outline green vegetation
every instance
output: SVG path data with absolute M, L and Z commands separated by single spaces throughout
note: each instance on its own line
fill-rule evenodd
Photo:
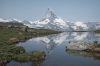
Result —
M 100 60 L 100 52 L 88 51 L 82 51 L 70 50 L 66 50 L 66 53 L 70 55 L 78 56 L 89 57 L 93 58 L 97 60 Z
M 99 33 L 100 33 L 100 30 L 97 30 L 94 32 Z
M 30 60 L 35 61 L 39 61 L 44 59 L 46 55 L 45 52 L 35 51 L 31 54 L 31 58 L 33 59 Z
M 23 53 L 18 55 L 17 54 L 14 60 L 22 62 L 32 61 L 36 62 L 43 61 L 44 60 L 46 55 L 45 52 L 39 51 L 36 51 L 32 52 L 32 54 Z
M 46 29 L 36 29 L 28 28 L 28 27 L 24 29 L 17 27 L 18 28 L 13 27 L 7 28 L 9 27 L 0 27 L 0 64 L 10 62 L 8 61 L 15 60 L 20 62 L 33 61 L 36 65 L 41 63 L 44 59 L 46 55 L 44 52 L 36 51 L 35 50 L 32 54 L 28 54 L 26 53 L 24 48 L 19 46 L 16 46 L 16 43 L 23 41 L 26 41 L 28 39 L 33 38 L 31 37 L 42 36 L 52 34 L 58 33 L 60 32 Z
M 60 33 L 57 31 L 50 30 L 44 29 L 34 29 L 28 28 L 23 30 L 22 28 L 0 28 L 0 47 L 2 45 L 15 44 L 21 41 L 24 41 L 30 38 L 38 36 L 42 36 L 51 34 Z M 25 31 L 24 32 L 24 30 L 25 30 Z
M 30 54 L 24 53 L 22 54 L 16 55 L 15 60 L 21 62 L 25 62 L 30 61 L 31 57 Z
M 14 60 L 16 56 L 17 55 L 25 53 L 25 51 L 23 47 L 21 47 L 13 45 L 14 46 L 10 45 L 5 45 L 1 47 L 0 45 L 0 66 L 4 66 L 9 62 L 12 60 Z
M 25 32 L 18 30 L 20 29 L 14 28 L 8 28 L 10 29 L 6 28 L 0 28 L 0 44 L 3 44 L 1 43 L 5 44 L 9 44 L 18 42 L 23 39 L 28 38 L 32 37 L 30 36 L 32 35 L 28 35 L 30 34 Z
M 2 44 L 2 43 L 5 44 L 5 43 L 10 43 L 11 44 L 11 41 L 12 43 L 17 43 L 17 42 L 26 40 L 25 40 L 33 37 L 36 37 L 36 36 L 44 36 L 44 35 L 55 34 L 55 33 L 59 33 L 58 31 L 48 30 L 48 29 L 30 29 L 30 28 L 27 28 L 27 30 L 25 29 L 25 31 L 20 28 L 0 28 L 0 44 Z M 27 32 L 28 31 L 28 32 Z
M 62 32 L 60 31 L 56 31 L 48 29 L 37 29 L 29 28 L 31 29 L 27 29 L 27 31 L 32 33 L 34 37 L 41 36 L 43 36 L 51 34 L 56 34 Z
M 1 62 L 5 61 L 9 61 L 13 59 L 13 57 L 14 59 L 16 55 L 20 54 L 25 53 L 25 52 L 24 48 L 19 46 L 16 46 L 12 45 L 14 46 L 10 45 L 6 45 L 8 46 L 4 46 L 0 47 L 0 62 L 3 61 Z
M 14 60 L 20 62 L 26 62 L 30 61 L 34 62 L 35 65 L 42 63 L 45 59 L 46 54 L 44 53 L 46 52 L 35 51 L 31 54 L 23 53 L 18 54 L 8 53 L 1 53 L 0 56 L 0 63 L 6 63 L 12 60 Z

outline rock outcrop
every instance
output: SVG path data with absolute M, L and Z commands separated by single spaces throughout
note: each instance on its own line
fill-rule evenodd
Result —
M 95 48 L 95 44 L 94 43 L 90 43 L 82 41 L 72 41 L 74 42 L 70 42 L 67 46 L 67 49 L 74 50 L 81 50 L 94 49 Z
M 96 42 L 91 42 L 79 41 L 72 41 L 74 42 L 69 42 L 69 43 L 66 48 L 68 49 L 66 50 L 71 50 L 80 51 L 84 51 L 89 52 L 87 51 L 92 52 L 99 52 L 100 54 L 100 49 L 99 44 L 95 43 Z

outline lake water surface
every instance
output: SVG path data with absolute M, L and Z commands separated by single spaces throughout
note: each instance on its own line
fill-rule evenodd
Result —
M 44 61 L 42 61 L 44 62 L 39 65 L 41 66 L 100 66 L 100 54 L 90 54 L 85 52 L 77 51 L 66 51 L 66 46 L 70 43 L 68 42 L 77 41 L 84 41 L 92 43 L 92 42 L 97 41 L 98 41 L 98 45 L 100 42 L 100 34 L 96 34 L 91 32 L 65 32 L 63 33 L 50 35 L 42 37 L 38 37 L 30 39 L 25 42 L 22 43 L 21 41 L 18 45 L 17 43 L 17 46 L 21 46 L 24 47 L 27 53 L 30 53 L 34 51 L 44 51 L 46 53 L 46 57 Z M 22 62 L 13 61 L 9 62 L 6 66 L 35 66 L 33 62 Z

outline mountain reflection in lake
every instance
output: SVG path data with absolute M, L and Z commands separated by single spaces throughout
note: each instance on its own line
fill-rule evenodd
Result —
M 66 51 L 66 46 L 70 43 L 68 42 L 77 41 L 84 41 L 92 43 L 92 42 L 97 41 L 99 45 L 100 41 L 100 34 L 96 34 L 91 32 L 65 32 L 63 33 L 57 34 L 41 37 L 33 38 L 29 40 L 26 42 L 17 44 L 17 46 L 21 46 L 24 47 L 27 53 L 31 53 L 33 51 L 45 51 L 47 56 L 46 57 L 46 58 L 42 64 L 39 66 L 85 66 L 83 65 L 88 66 L 100 66 L 100 54 L 93 54 L 85 52 L 77 51 Z M 23 63 L 14 61 L 12 61 L 6 65 L 9 66 L 33 66 L 35 65 L 31 63 L 33 62 L 27 62 Z

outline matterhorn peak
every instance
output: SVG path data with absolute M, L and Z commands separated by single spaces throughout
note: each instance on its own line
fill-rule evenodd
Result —
M 57 17 L 53 11 L 52 9 L 48 8 L 47 13 L 46 11 L 46 16 L 45 17 L 51 20 L 57 18 Z
M 67 23 L 62 19 L 56 16 L 56 15 L 53 11 L 52 9 L 48 8 L 44 16 L 45 17 L 43 17 L 40 19 L 31 23 L 31 24 L 33 27 L 34 28 L 39 28 L 50 29 L 54 30 L 65 31 L 67 29 L 69 29 L 69 27 Z

